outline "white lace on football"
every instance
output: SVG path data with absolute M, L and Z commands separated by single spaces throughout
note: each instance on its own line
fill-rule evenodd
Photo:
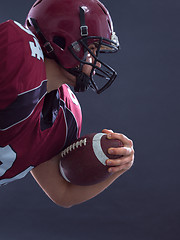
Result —
M 74 143 L 67 147 L 66 149 L 61 152 L 61 156 L 62 158 L 67 155 L 67 154 L 73 150 L 77 149 L 79 147 L 86 146 L 87 140 L 87 138 L 83 139 L 81 139 L 81 140 Z

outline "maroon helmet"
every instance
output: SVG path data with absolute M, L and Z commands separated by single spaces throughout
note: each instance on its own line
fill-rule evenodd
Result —
M 47 57 L 55 59 L 62 67 L 72 74 L 76 76 L 77 80 L 75 90 L 78 91 L 84 91 L 90 86 L 97 92 L 99 93 L 103 91 L 108 87 L 109 87 L 118 74 L 108 65 L 99 59 L 99 53 L 109 53 L 116 52 L 119 47 L 119 43 L 118 38 L 113 30 L 113 26 L 111 18 L 108 11 L 100 1 L 96 0 L 38 0 L 33 5 L 28 14 L 25 25 L 37 36 L 44 53 Z M 84 64 L 88 64 L 92 66 L 92 70 L 90 76 L 88 76 L 81 71 Z M 88 52 L 94 57 L 94 63 L 86 63 L 86 58 Z M 93 54 L 89 47 L 93 43 L 97 48 L 96 54 Z M 103 85 L 99 79 L 98 82 L 93 79 L 97 76 L 106 81 Z M 96 66 L 98 61 L 101 65 L 101 67 Z

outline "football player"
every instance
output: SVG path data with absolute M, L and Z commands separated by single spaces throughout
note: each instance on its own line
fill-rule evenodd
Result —
M 30 10 L 24 26 L 15 21 L 10 20 L 0 25 L 0 151 L 0 184 L 3 185 L 23 177 L 30 172 L 48 196 L 56 203 L 61 206 L 68 207 L 86 201 L 101 192 L 123 173 L 132 166 L 134 159 L 133 142 L 122 134 L 114 133 L 104 128 L 103 132 L 107 134 L 109 138 L 119 139 L 124 143 L 124 147 L 109 150 L 111 154 L 123 155 L 121 159 L 108 160 L 109 171 L 113 173 L 106 181 L 90 186 L 76 186 L 64 180 L 59 171 L 59 153 L 73 141 L 80 137 L 82 119 L 81 110 L 78 100 L 70 89 L 68 85 L 74 86 L 75 92 L 86 91 L 89 87 L 99 94 L 110 86 L 117 75 L 114 69 L 100 59 L 100 53 L 112 53 L 117 51 L 119 47 L 118 38 L 114 32 L 111 18 L 108 11 L 100 1 L 96 0 L 37 0 Z

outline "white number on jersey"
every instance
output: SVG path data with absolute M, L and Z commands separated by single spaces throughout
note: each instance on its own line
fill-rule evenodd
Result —
M 69 87 L 67 88 L 72 101 L 73 101 L 74 104 L 79 105 L 79 103 L 75 95 L 71 90 Z
M 29 42 L 31 50 L 31 56 L 33 57 L 37 57 L 38 60 L 42 59 L 44 62 L 44 56 L 41 48 L 39 43 L 36 38 L 32 38 L 34 39 L 34 42 Z
M 16 159 L 16 154 L 9 145 L 7 146 L 2 148 L 1 146 L 0 149 L 0 159 L 1 163 L 0 168 L 0 176 L 4 175 L 4 174 L 8 169 L 12 167 L 13 164 Z
M 9 145 L 5 147 L 0 147 L 0 177 L 4 175 L 5 174 L 7 170 L 11 168 L 16 159 L 16 154 L 10 146 Z M 31 166 L 25 170 L 12 178 L 8 179 L 4 179 L 0 180 L 0 185 L 6 184 L 13 181 L 24 177 L 27 173 L 33 169 L 33 167 Z
M 34 42 L 29 42 L 30 47 L 31 51 L 31 55 L 32 57 L 36 57 L 39 61 L 41 58 L 44 62 L 44 56 L 42 50 L 38 41 L 33 33 L 28 29 L 27 29 L 24 27 L 19 23 L 15 21 L 13 22 L 18 26 L 24 31 L 28 34 L 32 36 L 33 36 Z

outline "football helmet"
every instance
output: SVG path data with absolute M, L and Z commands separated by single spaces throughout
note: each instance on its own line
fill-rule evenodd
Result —
M 76 77 L 76 81 L 75 92 L 84 91 L 90 87 L 94 89 L 98 93 L 100 93 L 110 86 L 117 76 L 115 70 L 99 58 L 100 53 L 111 53 L 116 52 L 119 48 L 119 41 L 113 29 L 113 24 L 109 12 L 101 2 L 97 0 L 37 0 L 30 10 L 26 19 L 25 26 L 31 30 L 35 34 L 39 41 L 45 56 L 54 59 L 65 69 Z M 82 70 L 84 63 L 93 66 L 89 77 Z M 93 62 L 86 62 L 87 53 L 92 55 Z M 95 53 L 88 47 L 93 44 L 96 49 Z

